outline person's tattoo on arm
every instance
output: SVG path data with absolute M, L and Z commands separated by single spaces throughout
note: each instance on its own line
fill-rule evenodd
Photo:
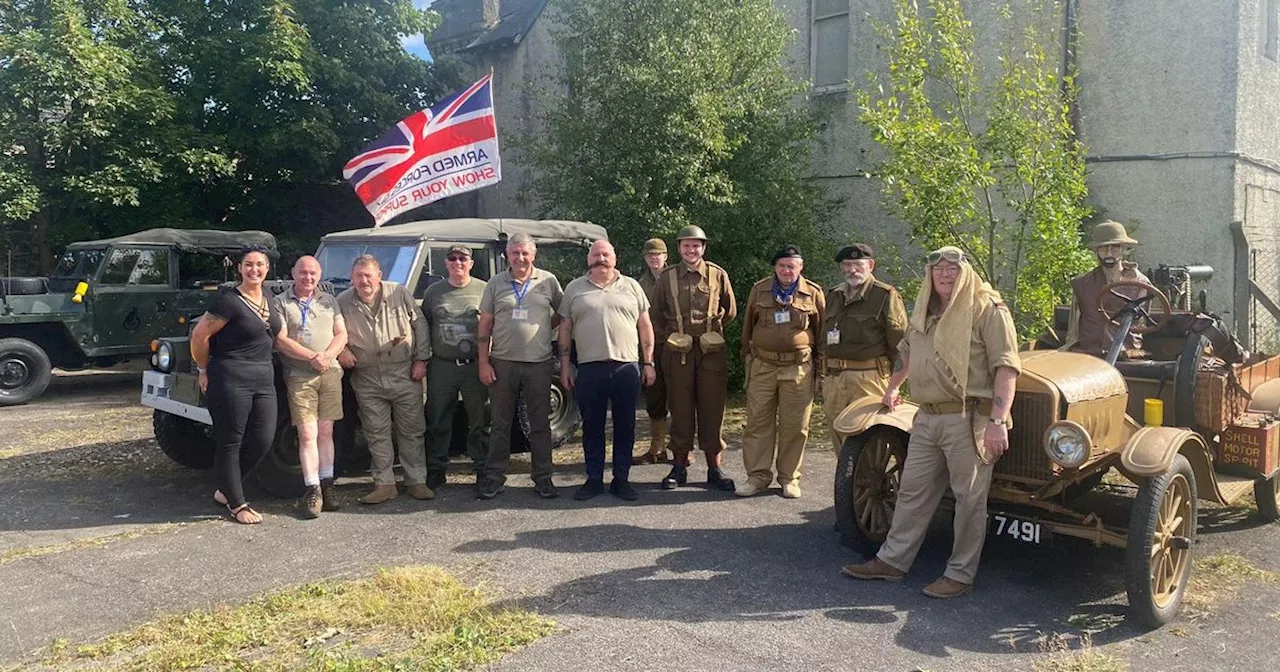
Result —
M 1002 396 L 995 396 L 993 400 L 993 405 L 994 409 L 1003 412 L 1005 409 L 1005 401 Z
M 893 368 L 893 372 L 896 373 L 900 372 L 904 367 L 903 361 L 901 357 L 896 357 Z

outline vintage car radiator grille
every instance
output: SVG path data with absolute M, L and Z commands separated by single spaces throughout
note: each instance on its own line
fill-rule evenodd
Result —
M 1012 411 L 1013 428 L 1010 433 L 1010 449 L 996 464 L 994 470 L 995 474 L 1038 479 L 1050 479 L 1053 475 L 1055 466 L 1048 457 L 1042 446 L 1043 434 L 1046 428 L 1057 419 L 1051 395 L 1020 392 L 1015 399 Z

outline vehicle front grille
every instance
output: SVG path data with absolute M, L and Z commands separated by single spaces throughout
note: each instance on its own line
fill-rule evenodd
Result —
M 1011 414 L 1013 423 L 1010 433 L 1009 450 L 995 465 L 994 474 L 1044 480 L 1053 478 L 1054 466 L 1042 446 L 1044 430 L 1057 419 L 1052 395 L 1020 392 L 1015 398 Z

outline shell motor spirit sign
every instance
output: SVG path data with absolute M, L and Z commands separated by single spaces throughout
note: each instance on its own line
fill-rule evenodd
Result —
M 1234 424 L 1226 428 L 1220 438 L 1218 465 L 1238 465 L 1246 467 L 1265 476 L 1275 471 L 1280 461 L 1280 422 L 1267 415 L 1256 413 L 1247 413 Z

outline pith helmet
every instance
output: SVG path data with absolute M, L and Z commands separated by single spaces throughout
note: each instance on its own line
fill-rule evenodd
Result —
M 1115 245 L 1122 245 L 1130 247 L 1138 245 L 1138 241 L 1128 236 L 1125 227 L 1120 223 L 1108 220 L 1097 225 L 1093 230 L 1091 248 L 1096 249 L 1102 246 Z
M 699 226 L 693 225 L 688 225 L 679 230 L 675 240 L 679 241 L 689 239 L 700 240 L 704 242 L 708 240 L 707 236 L 703 230 Z

